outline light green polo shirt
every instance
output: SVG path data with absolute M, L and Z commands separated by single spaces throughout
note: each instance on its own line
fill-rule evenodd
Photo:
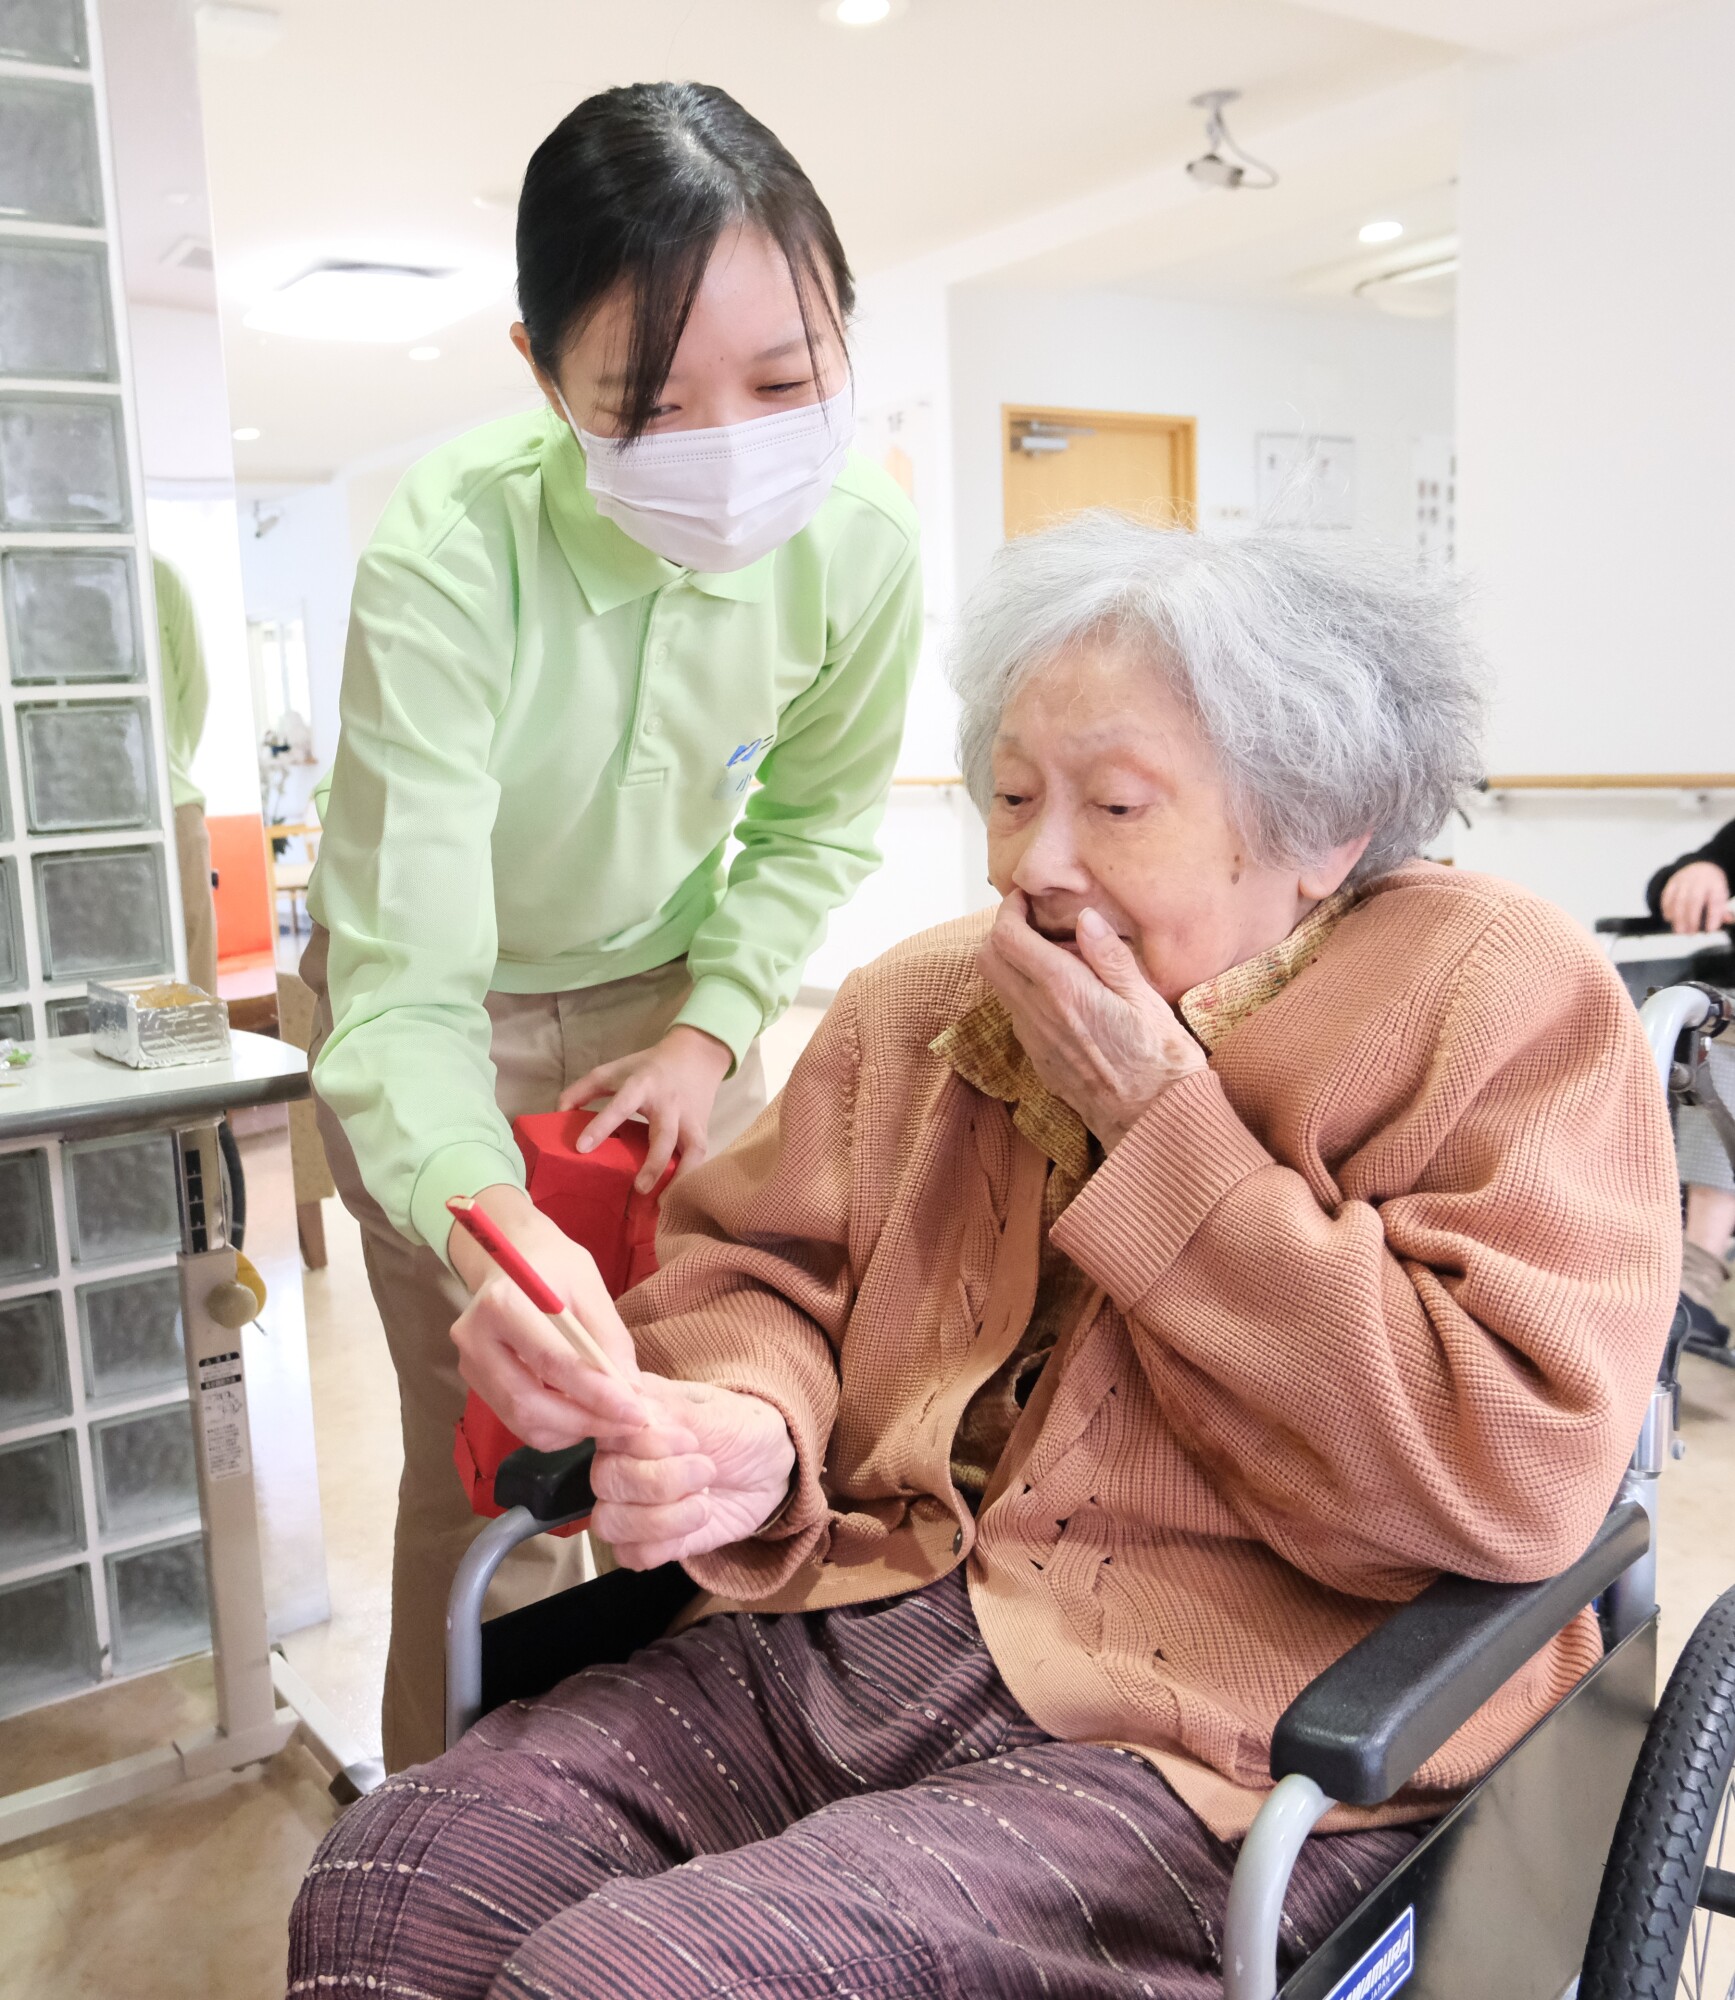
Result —
M 879 862 L 874 841 L 898 750 L 923 621 L 915 513 L 888 475 L 854 453 L 810 526 L 768 557 L 729 575 L 686 572 L 643 549 L 593 508 L 576 438 L 542 411 L 485 425 L 422 459 L 395 493 L 357 570 L 341 696 L 341 733 L 308 902 L 328 933 L 332 1030 L 314 1067 L 318 1089 L 343 1122 L 365 1183 L 400 1232 L 445 1252 L 448 1197 L 523 1178 L 521 1157 L 494 1099 L 487 992 L 554 993 L 622 978 L 685 956 L 696 983 L 678 1019 L 716 1036 L 738 1057 L 793 996 L 828 915 Z
M 206 798 L 191 778 L 191 767 L 203 730 L 209 706 L 208 678 L 190 593 L 180 573 L 161 558 L 152 558 L 164 708 L 165 745 L 173 806 L 204 805 Z

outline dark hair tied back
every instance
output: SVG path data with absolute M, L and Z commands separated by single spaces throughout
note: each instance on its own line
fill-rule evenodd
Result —
M 702 84 L 661 82 L 618 87 L 584 100 L 543 141 L 529 161 L 517 216 L 518 299 L 533 355 L 552 374 L 567 344 L 620 279 L 631 282 L 634 303 L 622 409 L 622 435 L 639 437 L 650 421 L 716 241 L 725 230 L 743 224 L 760 228 L 781 248 L 794 279 L 810 353 L 815 345 L 814 303 L 839 335 L 854 305 L 854 282 L 830 215 L 804 172 L 774 134 L 719 88 Z

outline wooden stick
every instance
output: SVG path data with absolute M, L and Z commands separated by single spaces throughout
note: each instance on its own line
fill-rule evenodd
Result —
M 582 1361 L 618 1382 L 626 1381 L 622 1372 L 551 1286 L 545 1281 L 487 1213 L 476 1206 L 473 1198 L 456 1196 L 447 1200 L 448 1211 L 510 1280 L 559 1329 Z

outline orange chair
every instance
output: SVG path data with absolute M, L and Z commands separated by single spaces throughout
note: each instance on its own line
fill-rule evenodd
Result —
M 258 815 L 223 815 L 207 818 L 214 875 L 220 997 L 229 1003 L 231 1022 L 239 1028 L 275 1030 L 277 1015 L 276 986 L 276 918 L 270 883 L 263 821 Z

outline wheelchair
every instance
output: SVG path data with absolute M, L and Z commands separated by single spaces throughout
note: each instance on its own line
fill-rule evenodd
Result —
M 1657 1483 L 1673 1441 L 1686 1316 L 1677 1311 L 1637 1447 L 1611 1512 L 1581 1558 L 1541 1583 L 1502 1585 L 1443 1575 L 1305 1687 L 1279 1721 L 1270 1752 L 1274 1787 L 1238 1852 L 1222 1949 L 1228 2000 L 1497 2000 L 1693 2000 L 1735 1992 L 1735 1588 L 1722 1596 L 1693 1632 L 1659 1702 L 1655 1696 L 1657 1633 L 1655 1532 Z M 500 1514 L 477 1535 L 455 1581 L 448 1609 L 446 1735 L 450 1747 L 477 1718 L 510 1701 L 531 1699 L 588 1665 L 620 1662 L 667 1631 L 698 1590 L 680 1567 L 612 1573 L 486 1622 L 481 1611 L 489 1580 L 512 1547 L 540 1531 L 584 1521 L 592 1506 L 589 1441 L 559 1453 L 513 1452 L 495 1475 Z M 1278 1933 L 1290 1874 L 1306 1838 L 1335 1801 L 1367 1807 L 1387 1801 L 1529 1657 L 1588 1605 L 1596 1605 L 1606 1646 L 1600 1662 L 1420 1842 L 1314 1952 L 1279 1984 Z M 1677 986 L 1651 997 L 1642 1018 L 1666 1088 L 1702 1061 L 1703 1043 L 1731 1025 L 1731 997 L 1706 986 Z
M 1599 918 L 1594 929 L 1610 939 L 1611 963 L 1640 1009 L 1656 991 L 1685 983 L 1711 986 L 1726 993 L 1735 988 L 1735 924 L 1716 934 L 1680 937 L 1661 928 L 1657 919 L 1648 916 Z M 1689 1104 L 1707 1112 L 1731 1161 L 1735 1164 L 1735 1110 L 1726 1104 L 1704 1065 L 1702 1042 L 1694 1065 L 1668 1080 L 1671 1113 Z M 1684 1351 L 1727 1368 L 1735 1368 L 1735 1349 L 1724 1331 L 1700 1312 L 1690 1311 L 1691 1324 Z M 1620 955 L 1623 946 L 1631 947 L 1631 955 Z

